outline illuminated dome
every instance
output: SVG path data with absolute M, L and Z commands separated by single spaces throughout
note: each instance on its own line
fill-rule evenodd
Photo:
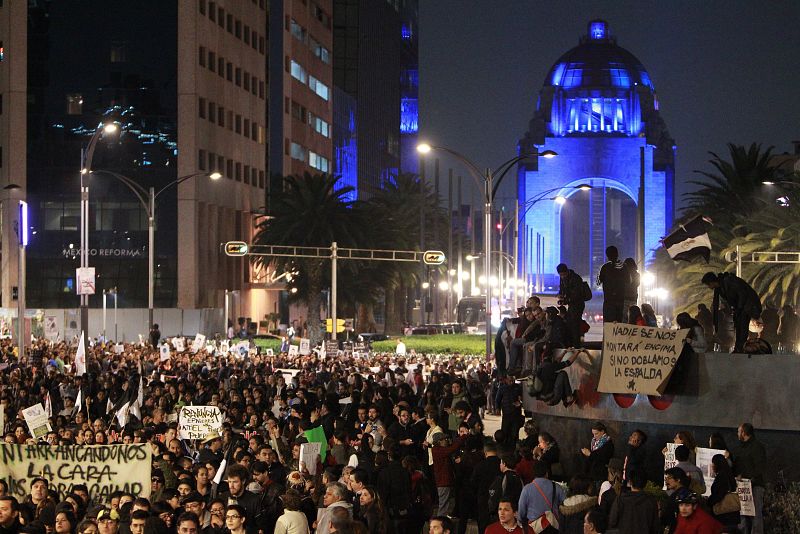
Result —
M 540 93 L 535 116 L 529 133 L 538 141 L 545 136 L 620 136 L 637 137 L 643 134 L 660 133 L 652 131 L 645 132 L 645 128 L 660 127 L 659 105 L 652 81 L 642 63 L 631 53 L 616 44 L 616 39 L 612 37 L 607 22 L 600 20 L 589 22 L 587 34 L 581 37 L 579 45 L 562 55 L 549 71 Z
M 589 25 L 589 34 L 583 37 L 579 45 L 561 56 L 551 69 L 544 84 L 570 89 L 579 87 L 586 88 L 629 88 L 633 85 L 642 85 L 654 89 L 649 76 L 641 62 L 632 54 L 616 44 L 616 40 L 610 35 L 607 23 L 603 21 L 592 21 Z

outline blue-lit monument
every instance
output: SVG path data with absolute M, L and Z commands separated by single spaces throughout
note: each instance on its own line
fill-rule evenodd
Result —
M 593 280 L 605 260 L 604 251 L 608 245 L 617 245 L 622 258 L 637 257 L 637 211 L 642 177 L 644 185 L 644 245 L 646 258 L 650 258 L 672 224 L 673 214 L 675 144 L 659 112 L 659 105 L 652 80 L 639 60 L 617 44 L 605 21 L 592 21 L 580 44 L 564 54 L 551 68 L 540 92 L 535 113 L 518 147 L 520 154 L 554 151 L 559 155 L 553 159 L 528 158 L 518 168 L 518 194 L 521 218 L 519 240 L 520 266 L 532 286 L 538 272 L 544 288 L 557 286 L 556 265 L 564 261 L 578 273 Z M 564 204 L 546 200 L 530 204 L 538 197 L 552 198 L 558 195 L 568 198 Z M 574 187 L 583 183 L 592 185 L 592 190 L 582 191 Z

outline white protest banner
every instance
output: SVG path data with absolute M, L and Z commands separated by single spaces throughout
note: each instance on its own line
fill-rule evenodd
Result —
M 682 350 L 689 329 L 673 330 L 606 322 L 604 330 L 601 374 L 597 391 L 608 393 L 640 393 L 650 395 L 662 395 Z
M 678 462 L 675 456 L 675 449 L 679 445 L 669 441 L 666 445 L 666 451 L 664 455 L 665 460 L 664 465 L 664 471 L 673 467 L 677 466 Z M 666 480 L 662 489 L 666 490 Z
M 84 338 L 83 331 L 81 333 L 75 357 L 75 362 L 76 376 L 83 376 L 86 372 L 86 355 Z
M 38 403 L 23 410 L 23 415 L 30 434 L 35 440 L 46 435 L 51 429 L 51 427 L 48 421 L 48 416 L 45 409 L 41 403 Z
M 723 450 L 698 447 L 696 450 L 696 464 L 698 468 L 700 468 L 703 474 L 706 491 L 703 496 L 709 497 L 711 493 L 711 486 L 713 483 L 715 478 L 712 465 L 712 457 L 718 454 L 724 455 L 725 451 Z
M 70 494 L 74 485 L 86 484 L 91 499 L 95 502 L 108 502 L 112 493 L 119 490 L 146 498 L 150 496 L 151 448 L 149 443 L 139 444 L 102 446 L 46 445 L 17 445 L 1 444 L 0 477 L 9 483 L 9 493 L 21 500 L 30 493 L 32 479 L 40 476 L 48 480 L 50 490 L 61 495 Z
M 230 349 L 228 340 L 224 340 L 220 342 L 219 346 L 219 350 L 220 354 L 226 355 L 229 351 Z
M 311 350 L 310 339 L 306 338 L 300 338 L 299 351 L 300 355 L 307 355 L 311 354 Z
M 756 514 L 753 496 L 752 484 L 750 479 L 737 479 L 737 490 L 740 500 L 740 515 L 754 517 Z
M 299 347 L 296 345 L 290 345 L 289 347 L 288 354 L 290 357 L 299 355 Z
M 170 359 L 170 349 L 168 344 L 162 344 L 160 347 L 160 361 L 166 361 Z
M 114 351 L 116 355 L 122 354 L 124 351 L 124 345 L 122 344 L 116 344 L 114 347 Z
M 243 358 L 249 354 L 249 341 L 241 341 L 236 345 L 235 350 L 236 354 L 239 358 Z
M 320 454 L 321 448 L 321 443 L 303 443 L 300 447 L 300 455 L 299 462 L 307 469 L 309 474 L 316 475 L 317 462 L 317 458 Z
M 192 343 L 191 349 L 192 353 L 196 353 L 200 351 L 203 347 L 205 345 L 206 337 L 204 334 L 197 333 L 195 338 Z
M 220 409 L 216 406 L 184 406 L 179 413 L 179 435 L 180 439 L 204 439 L 212 431 L 220 431 L 222 427 L 223 419 Z

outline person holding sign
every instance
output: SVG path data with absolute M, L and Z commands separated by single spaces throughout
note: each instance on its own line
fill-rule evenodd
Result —
M 756 439 L 753 426 L 749 423 L 744 423 L 739 426 L 737 434 L 741 445 L 734 457 L 734 465 L 735 471 L 740 477 L 752 480 L 753 502 L 755 506 L 755 517 L 742 516 L 742 522 L 739 528 L 746 534 L 760 534 L 764 533 L 762 512 L 765 488 L 764 483 L 764 474 L 766 466 L 766 451 L 764 445 Z
M 674 534 L 720 534 L 722 531 L 722 525 L 704 510 L 698 507 L 699 501 L 699 496 L 695 493 L 690 493 L 677 500 L 679 513 L 678 512 L 677 525 Z

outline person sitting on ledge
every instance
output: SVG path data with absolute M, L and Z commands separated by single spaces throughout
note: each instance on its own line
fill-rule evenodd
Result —
M 571 406 L 577 399 L 577 390 L 573 391 L 570 384 L 568 374 L 562 370 L 573 364 L 577 358 L 580 351 L 566 351 L 559 361 L 554 361 L 553 351 L 552 350 L 545 353 L 544 360 L 537 370 L 536 375 L 542 382 L 542 388 L 539 399 L 546 401 L 550 406 L 554 406 L 561 402 L 567 407 Z

